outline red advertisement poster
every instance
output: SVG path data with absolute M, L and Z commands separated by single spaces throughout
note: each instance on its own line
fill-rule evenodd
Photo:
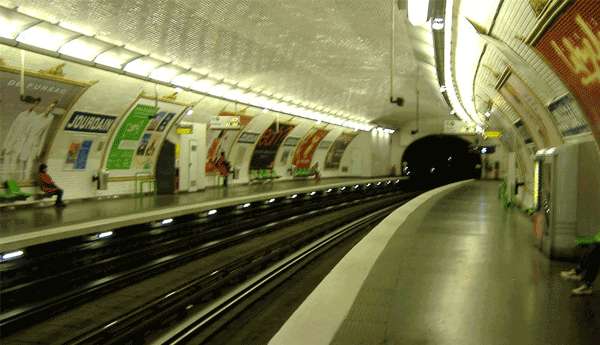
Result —
M 252 117 L 245 115 L 239 115 L 227 112 L 221 112 L 218 116 L 228 116 L 232 117 L 234 116 L 239 117 L 240 127 L 235 129 L 221 129 L 223 128 L 216 129 L 210 128 L 207 132 L 207 158 L 205 166 L 205 172 L 208 174 L 215 174 L 217 170 L 214 163 L 218 158 L 221 152 L 225 152 L 226 158 L 229 154 L 229 152 L 241 130 L 252 120 Z
M 313 128 L 308 134 L 301 142 L 298 146 L 294 154 L 293 161 L 293 165 L 299 168 L 310 168 L 311 163 L 314 153 L 321 142 L 329 132 L 326 130 Z
M 576 0 L 548 29 L 537 43 L 535 47 L 546 59 L 557 74 L 565 83 L 578 101 L 586 116 L 596 140 L 600 145 L 600 1 Z

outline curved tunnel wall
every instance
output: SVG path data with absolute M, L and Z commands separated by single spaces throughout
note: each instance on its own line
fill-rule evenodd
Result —
M 2 174 L 2 182 L 9 178 L 19 180 L 25 190 L 37 192 L 35 184 L 35 166 L 42 161 L 48 162 L 50 172 L 57 183 L 66 190 L 66 198 L 84 198 L 133 193 L 134 186 L 130 179 L 136 172 L 145 171 L 144 165 L 153 167 L 161 144 L 167 137 L 176 142 L 179 136 L 168 130 L 174 129 L 179 120 L 207 125 L 213 117 L 224 111 L 238 113 L 242 108 L 229 102 L 185 92 L 178 93 L 175 99 L 163 98 L 174 93 L 176 89 L 69 62 L 61 68 L 65 77 L 56 77 L 43 74 L 43 78 L 52 79 L 58 82 L 81 84 L 84 91 L 68 106 L 54 111 L 56 118 L 54 126 L 46 135 L 48 144 L 37 160 L 31 162 L 31 178 L 16 178 L 10 174 Z M 389 136 L 382 134 L 373 135 L 369 132 L 350 132 L 357 135 L 343 151 L 338 167 L 325 169 L 328 149 L 343 133 L 349 133 L 348 129 L 333 125 L 318 124 L 312 121 L 281 114 L 277 116 L 271 112 L 250 108 L 245 112 L 251 119 L 242 131 L 252 131 L 261 136 L 271 124 L 278 120 L 282 125 L 287 123 L 295 127 L 289 134 L 302 140 L 312 128 L 323 128 L 329 131 L 323 142 L 332 144 L 319 147 L 313 154 L 312 163 L 319 162 L 321 172 L 324 177 L 347 176 L 370 176 L 387 174 L 390 170 L 389 145 Z M 159 136 L 155 138 L 159 131 L 144 131 L 139 139 L 129 140 L 126 136 L 119 139 L 119 132 L 139 101 L 150 107 L 157 105 L 167 110 L 165 115 L 171 116 L 170 121 L 157 122 L 155 127 L 163 126 Z M 110 124 L 108 130 L 94 133 L 63 129 L 75 112 L 94 115 Z M 254 144 L 247 145 L 243 151 L 236 135 L 234 143 L 228 153 L 233 166 L 239 167 L 241 175 L 237 182 L 248 182 L 248 168 L 254 149 Z M 114 160 L 111 154 L 113 147 L 137 151 L 144 141 L 145 134 L 149 135 L 142 154 L 143 161 L 131 163 L 136 169 L 114 169 Z M 47 70 L 64 62 L 59 59 L 25 51 L 26 84 L 37 71 Z M 274 170 L 284 179 L 292 178 L 289 173 L 291 159 L 281 160 L 285 150 L 292 156 L 298 144 L 286 148 L 282 145 L 277 150 L 273 166 Z M 20 65 L 21 49 L 0 45 L 0 54 L 6 70 Z M 112 177 L 107 191 L 97 190 L 91 176 L 103 167 L 108 167 Z M 205 184 L 209 186 L 218 183 L 213 176 L 207 176 Z M 78 154 L 85 149 L 85 163 L 78 159 Z M 195 112 L 190 116 L 184 115 L 189 106 Z M 148 129 L 152 120 L 148 119 L 142 126 Z M 373 152 L 377 152 L 377 159 L 372 159 Z M 134 161 L 141 155 L 133 154 Z M 159 102 L 154 101 L 155 95 L 159 97 Z M 156 146 L 149 152 L 150 145 Z M 351 163 L 358 160 L 361 164 Z

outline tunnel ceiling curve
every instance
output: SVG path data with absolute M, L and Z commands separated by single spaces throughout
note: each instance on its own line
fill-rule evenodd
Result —
M 416 65 L 420 65 L 421 114 L 426 117 L 447 115 L 448 109 L 439 92 L 431 57 L 422 52 L 433 54 L 433 49 L 422 48 L 431 37 L 429 30 L 414 30 L 407 21 L 405 9 L 397 12 L 396 95 L 405 99 L 404 107 L 389 103 L 389 73 L 391 25 L 391 8 L 389 0 L 364 1 L 360 0 L 299 0 L 295 1 L 281 0 L 168 0 L 146 1 L 122 0 L 0 0 L 0 4 L 33 13 L 42 18 L 69 23 L 141 51 L 146 51 L 186 66 L 193 66 L 215 78 L 281 97 L 286 97 L 304 105 L 345 112 L 350 119 L 362 119 L 397 127 L 414 118 L 415 106 Z

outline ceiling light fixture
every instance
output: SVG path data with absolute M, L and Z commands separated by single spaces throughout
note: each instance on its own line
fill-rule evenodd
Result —
M 251 106 L 348 128 L 352 130 L 370 131 L 374 127 L 361 117 L 356 116 L 322 106 L 299 101 L 292 98 L 261 89 L 262 94 L 254 94 L 249 91 L 250 86 L 242 83 L 228 80 L 225 82 L 216 76 L 208 77 L 208 70 L 179 65 L 166 58 L 154 55 L 147 51 L 106 37 L 95 35 L 90 28 L 49 19 L 44 13 L 26 11 L 21 7 L 15 9 L 0 5 L 0 37 L 9 40 L 5 44 L 55 57 L 58 51 L 61 58 L 89 64 L 90 66 L 127 74 L 133 78 L 150 79 L 168 86 L 220 98 L 226 101 L 241 103 Z

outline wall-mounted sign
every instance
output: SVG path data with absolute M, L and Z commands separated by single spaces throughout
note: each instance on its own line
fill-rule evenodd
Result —
M 241 128 L 241 123 L 240 116 L 215 116 L 210 118 L 209 124 L 209 128 L 214 130 L 215 129 L 230 129 L 235 130 Z
M 82 112 L 77 111 L 72 114 L 64 129 L 68 131 L 82 132 L 104 134 L 108 133 L 110 129 L 118 117 L 113 116 Z
M 179 135 L 186 135 L 193 134 L 193 126 L 178 126 L 176 129 L 176 133 Z
M 243 143 L 254 144 L 257 140 L 260 134 L 256 133 L 248 132 L 243 132 L 238 139 L 238 143 Z

